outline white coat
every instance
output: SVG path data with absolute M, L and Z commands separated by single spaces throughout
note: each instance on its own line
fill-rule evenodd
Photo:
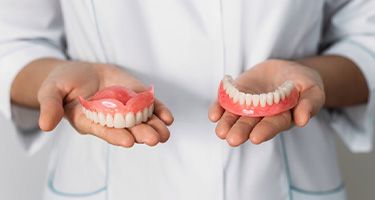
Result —
M 247 199 L 266 200 L 342 200 L 346 197 L 336 158 L 334 132 L 338 132 L 353 151 L 370 151 L 374 131 L 375 51 L 375 1 L 371 0 L 278 0 L 158 0 L 60 0 L 2 0 L 0 4 L 0 111 L 17 126 L 22 140 L 31 151 L 37 150 L 48 135 L 37 134 L 36 113 L 11 105 L 9 93 L 11 82 L 23 66 L 36 59 L 45 57 L 66 58 L 76 60 L 117 64 L 147 83 L 155 84 L 157 96 L 170 107 L 175 116 L 175 122 L 171 129 L 171 139 L 166 143 L 153 148 L 141 144 L 129 149 L 112 146 L 95 137 L 78 135 L 64 120 L 59 126 L 46 184 L 45 200 L 68 200 L 72 199 L 93 200 L 243 200 Z M 329 112 L 325 109 L 304 128 L 294 128 L 261 145 L 254 145 L 249 142 L 237 148 L 232 148 L 216 137 L 213 124 L 207 120 L 207 108 L 216 96 L 218 83 L 225 73 L 236 76 L 253 65 L 269 58 L 294 59 L 320 54 L 335 54 L 350 58 L 358 65 L 366 77 L 371 97 L 368 104 Z

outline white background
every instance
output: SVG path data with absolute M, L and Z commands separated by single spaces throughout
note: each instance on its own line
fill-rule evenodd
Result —
M 42 196 L 43 186 L 45 183 L 46 176 L 47 160 L 51 146 L 51 144 L 47 145 L 43 150 L 32 156 L 28 156 L 23 150 L 9 124 L 0 124 L 0 196 L 0 200 L 40 200 Z M 349 200 L 371 200 L 375 199 L 375 153 L 361 154 L 351 154 L 339 140 L 337 147 L 339 154 L 339 158 L 348 193 Z M 0 123 L 4 123 L 5 122 L 0 114 Z

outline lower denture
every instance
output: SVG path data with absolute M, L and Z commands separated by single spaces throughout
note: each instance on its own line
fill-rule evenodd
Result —
M 226 75 L 220 83 L 218 91 L 218 97 L 220 105 L 226 110 L 234 114 L 241 116 L 256 117 L 260 117 L 276 115 L 292 108 L 297 104 L 299 97 L 299 93 L 292 81 L 286 81 L 274 91 L 266 93 L 258 94 L 251 94 L 242 92 L 237 89 L 233 84 L 233 80 L 230 76 Z
M 99 91 L 93 96 L 86 100 L 79 96 L 79 100 L 82 106 L 82 110 L 86 117 L 95 123 L 112 128 L 130 128 L 141 123 L 149 120 L 153 113 L 154 109 L 154 90 L 152 86 L 146 91 L 139 93 L 137 93 L 127 88 L 120 86 L 110 86 Z

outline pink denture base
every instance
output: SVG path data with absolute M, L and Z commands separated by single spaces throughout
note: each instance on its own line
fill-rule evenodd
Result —
M 111 114 L 113 115 L 116 113 L 127 114 L 125 113 L 131 112 L 135 113 L 143 110 L 154 103 L 154 89 L 152 85 L 147 91 L 137 93 L 125 87 L 119 86 L 111 86 L 98 91 L 95 95 L 91 97 L 86 100 L 82 97 L 78 97 L 80 102 L 83 107 L 91 111 L 100 112 L 107 114 Z

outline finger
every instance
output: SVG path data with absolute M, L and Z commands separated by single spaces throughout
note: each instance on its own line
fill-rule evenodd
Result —
M 50 131 L 54 129 L 61 120 L 64 115 L 63 102 L 63 97 L 66 95 L 58 89 L 58 87 L 53 83 L 45 83 L 47 84 L 43 84 L 38 92 L 38 99 L 40 106 L 40 111 L 39 124 L 40 128 L 44 131 Z
M 168 129 L 164 123 L 164 122 L 159 119 L 159 118 L 154 115 L 146 122 L 149 126 L 150 126 L 159 134 L 160 138 L 160 142 L 164 143 L 165 142 L 169 139 L 170 135 L 170 133 Z
M 167 125 L 171 125 L 173 123 L 174 119 L 172 114 L 168 108 L 162 103 L 158 100 L 156 98 L 154 103 L 155 107 L 154 114 L 158 117 Z
M 146 144 L 150 146 L 154 146 L 160 142 L 161 138 L 157 131 L 154 129 L 149 125 L 143 123 L 128 129 L 132 133 L 134 137 L 136 142 L 142 144 Z
M 311 117 L 317 113 L 321 108 L 324 102 L 324 94 L 321 89 L 317 86 L 315 86 L 301 93 L 300 99 L 299 102 L 293 111 L 293 115 L 294 121 L 297 126 L 302 127 L 306 125 Z
M 237 120 L 240 117 L 236 115 L 226 111 L 222 116 L 219 121 L 217 125 L 215 130 L 218 137 L 222 139 L 225 139 L 227 135 L 227 134 L 231 128 Z
M 235 123 L 229 131 L 226 137 L 228 144 L 234 147 L 234 146 L 238 146 L 247 141 L 251 132 L 255 126 L 261 119 L 260 117 L 256 117 L 252 118 L 248 117 L 240 117 Z
M 273 116 L 268 117 L 264 117 L 259 123 L 257 123 L 250 134 L 250 138 L 251 142 L 255 144 L 259 144 L 268 140 L 274 137 L 279 133 L 288 129 L 291 127 L 291 115 L 290 111 L 287 111 L 280 114 Z
M 66 115 L 68 119 L 72 125 L 79 133 L 84 134 L 88 134 L 93 135 L 104 140 L 109 143 L 113 145 L 120 146 L 128 148 L 134 146 L 135 140 L 133 136 L 128 130 L 124 129 L 120 129 L 110 128 L 97 124 L 86 118 L 79 108 L 79 106 L 75 106 L 75 107 L 71 109 L 67 109 Z
M 208 114 L 209 119 L 213 122 L 217 122 L 221 117 L 223 114 L 225 110 L 222 108 L 218 102 L 219 101 L 216 101 L 210 106 Z

